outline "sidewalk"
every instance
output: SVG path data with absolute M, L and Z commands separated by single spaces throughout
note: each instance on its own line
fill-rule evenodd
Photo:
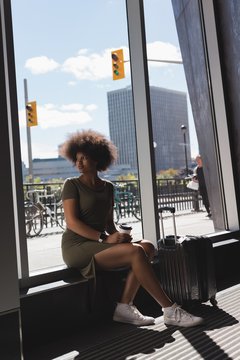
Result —
M 44 229 L 40 236 L 28 239 L 29 268 L 30 272 L 46 268 L 63 265 L 63 262 L 61 252 L 61 242 L 62 230 L 59 228 L 56 227 Z M 180 212 L 182 214 L 176 213 L 176 223 L 178 235 L 201 235 L 213 233 L 214 231 L 213 221 L 206 216 L 206 212 L 191 213 L 189 212 Z M 119 222 L 131 223 L 133 229 L 132 233 L 135 240 L 142 238 L 142 226 L 141 222 L 136 220 L 136 218 L 126 218 L 128 219 L 123 219 Z M 173 234 L 173 223 L 171 215 L 164 215 L 165 235 Z M 160 229 L 161 231 L 161 224 Z
M 176 222 L 177 234 L 180 235 L 185 235 L 189 234 L 196 235 L 201 235 L 213 233 L 214 231 L 213 221 L 206 216 L 207 213 L 202 211 L 197 213 L 193 212 L 185 211 L 187 212 L 176 213 L 175 218 Z M 168 214 L 163 214 L 164 224 L 164 229 L 165 235 L 173 234 L 173 222 L 172 215 Z M 133 221 L 125 221 L 130 222 L 133 227 L 133 235 L 134 239 L 137 238 L 141 238 L 142 234 L 141 222 L 136 222 L 133 218 Z M 160 234 L 161 232 L 161 222 L 160 224 Z

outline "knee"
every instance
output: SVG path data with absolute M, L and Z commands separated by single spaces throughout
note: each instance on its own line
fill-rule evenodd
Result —
M 150 261 L 154 258 L 155 250 L 154 245 L 149 241 L 143 240 L 145 241 L 141 241 L 139 244 L 135 244 L 134 249 L 136 254 L 143 255 L 147 256 Z
M 132 248 L 132 254 L 133 256 L 142 257 L 146 257 L 146 253 L 144 248 L 139 244 L 134 244 L 134 246 Z
M 154 258 L 155 252 L 155 248 L 153 244 L 149 241 L 144 241 L 144 242 L 140 244 L 142 245 L 148 258 L 151 260 Z

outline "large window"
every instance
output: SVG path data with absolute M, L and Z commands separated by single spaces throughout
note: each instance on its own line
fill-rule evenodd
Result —
M 177 225 L 179 233 L 200 235 L 236 227 L 236 214 L 233 221 L 227 215 L 234 199 L 230 197 L 233 180 L 229 171 L 229 146 L 224 150 L 223 142 L 226 119 L 219 121 L 214 110 L 218 106 L 213 88 L 219 88 L 215 77 L 210 90 L 209 72 L 217 69 L 205 55 L 211 52 L 210 39 L 207 48 L 200 15 L 198 28 L 201 37 L 204 62 L 200 64 L 204 72 L 204 89 L 199 85 L 197 96 L 204 110 L 198 119 L 188 68 L 181 53 L 171 1 L 167 0 L 112 0 L 91 0 L 87 1 L 45 0 L 12 0 L 14 47 L 16 67 L 19 125 L 20 131 L 24 200 L 21 204 L 25 214 L 26 236 L 18 248 L 21 254 L 22 265 L 29 264 L 29 272 L 44 270 L 63 264 L 61 252 L 61 238 L 64 226 L 61 198 L 61 186 L 67 177 L 79 175 L 74 166 L 58 156 L 58 148 L 69 133 L 82 129 L 92 128 L 109 136 L 119 149 L 118 163 L 101 176 L 116 184 L 116 205 L 114 214 L 116 222 L 130 222 L 133 226 L 133 233 L 136 240 L 145 235 L 156 244 L 159 231 L 159 219 L 154 208 L 164 205 L 175 206 L 178 214 Z M 202 152 L 207 188 L 212 216 L 208 218 L 202 194 L 186 187 L 196 165 L 195 157 Z M 111 52 L 122 48 L 124 56 L 125 78 L 113 81 Z M 140 50 L 142 37 L 137 46 L 134 42 L 142 31 L 140 18 L 143 13 L 145 17 L 147 70 L 146 72 L 144 50 Z M 25 105 L 36 106 L 38 124 L 34 127 L 29 116 Z M 147 72 L 149 82 L 150 115 L 148 104 L 148 92 L 142 91 L 148 81 L 141 76 Z M 206 25 L 214 23 L 207 9 L 203 7 Z M 172 233 L 171 220 L 166 219 L 167 233 Z M 209 126 L 204 128 L 205 114 L 211 114 L 205 123 Z M 207 131 L 208 144 L 202 134 Z M 196 41 L 195 49 L 201 48 Z M 152 121 L 150 131 L 149 122 L 150 116 Z M 141 11 L 138 19 L 138 5 Z M 224 102 L 219 97 L 222 108 Z M 208 154 L 205 147 L 211 150 Z
M 198 115 L 197 111 L 193 114 L 189 93 L 193 94 L 194 90 L 189 91 L 187 84 L 184 70 L 188 70 L 192 60 L 187 61 L 182 56 L 177 32 L 172 3 L 171 1 L 144 0 L 144 6 L 146 33 L 146 40 L 150 93 L 154 149 L 158 202 L 159 206 L 168 205 L 176 207 L 178 233 L 182 234 L 187 233 L 197 235 L 209 234 L 218 230 L 217 215 L 215 202 L 217 195 L 210 192 L 212 179 L 219 179 L 218 169 L 210 166 L 211 161 L 206 151 L 203 139 L 205 130 L 199 131 L 196 135 L 195 122 Z M 186 187 L 190 179 L 196 172 L 197 163 L 196 158 L 200 154 L 202 158 L 202 167 L 198 172 L 199 176 L 200 186 L 198 191 Z M 170 218 L 166 222 L 166 233 L 173 233 L 172 224 Z M 203 171 L 206 185 L 204 190 L 202 183 L 202 169 Z M 213 125 L 209 124 L 208 131 L 213 133 Z M 213 151 L 218 152 L 213 148 L 216 144 L 212 136 Z M 199 89 L 203 96 L 204 90 Z
M 101 176 L 116 183 L 116 199 L 115 218 L 117 223 L 130 222 L 133 227 L 134 238 L 142 237 L 139 191 L 138 186 L 137 161 L 130 72 L 125 1 L 93 0 L 88 1 L 46 0 L 25 0 L 21 1 L 13 0 L 12 5 L 17 84 L 23 177 L 24 181 L 25 215 L 29 268 L 30 272 L 63 264 L 61 252 L 61 239 L 64 223 L 61 202 L 61 189 L 63 181 L 68 177 L 79 175 L 74 166 L 58 156 L 58 147 L 66 139 L 66 135 L 77 130 L 90 128 L 108 135 L 120 150 L 117 164 Z M 124 58 L 125 78 L 118 80 L 112 80 L 112 64 L 111 51 L 123 49 Z M 38 125 L 28 127 L 25 108 L 26 102 L 32 104 L 36 100 Z

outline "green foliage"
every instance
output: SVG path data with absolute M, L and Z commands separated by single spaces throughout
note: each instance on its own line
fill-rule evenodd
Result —
M 34 181 L 33 182 L 34 184 L 49 183 L 63 183 L 64 181 L 64 179 L 62 178 L 52 178 L 47 181 L 41 181 L 43 180 L 39 177 L 34 177 Z M 28 176 L 30 175 L 26 176 L 24 180 L 26 180 L 23 182 L 27 183 L 30 183 L 30 176 Z
M 48 183 L 63 183 L 64 181 L 64 179 L 62 178 L 52 178 L 48 180 Z
M 166 170 L 162 170 L 158 172 L 156 178 L 159 179 L 171 179 L 175 178 L 178 174 L 178 170 L 171 168 L 170 168 Z
M 137 178 L 133 173 L 129 173 L 126 175 L 121 175 L 117 177 L 117 180 L 121 181 L 128 180 L 137 180 Z
M 41 178 L 40 177 L 36 177 L 35 179 L 34 177 L 34 183 L 36 184 L 40 184 L 41 182 Z
M 40 177 L 36 177 L 33 179 L 33 183 L 36 184 L 42 183 L 41 182 L 41 178 Z M 25 178 L 25 182 L 28 183 L 29 183 L 31 178 L 28 174 Z

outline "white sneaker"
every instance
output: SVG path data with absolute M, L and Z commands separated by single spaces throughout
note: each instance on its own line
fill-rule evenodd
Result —
M 156 320 L 152 317 L 142 315 L 137 308 L 133 305 L 125 304 L 121 303 L 117 303 L 113 318 L 114 321 L 132 324 L 140 326 L 154 324 Z
M 179 305 L 175 303 L 170 307 L 164 309 L 164 323 L 167 325 L 172 325 L 184 327 L 191 327 L 199 325 L 203 323 L 203 318 L 195 316 L 182 309 Z

